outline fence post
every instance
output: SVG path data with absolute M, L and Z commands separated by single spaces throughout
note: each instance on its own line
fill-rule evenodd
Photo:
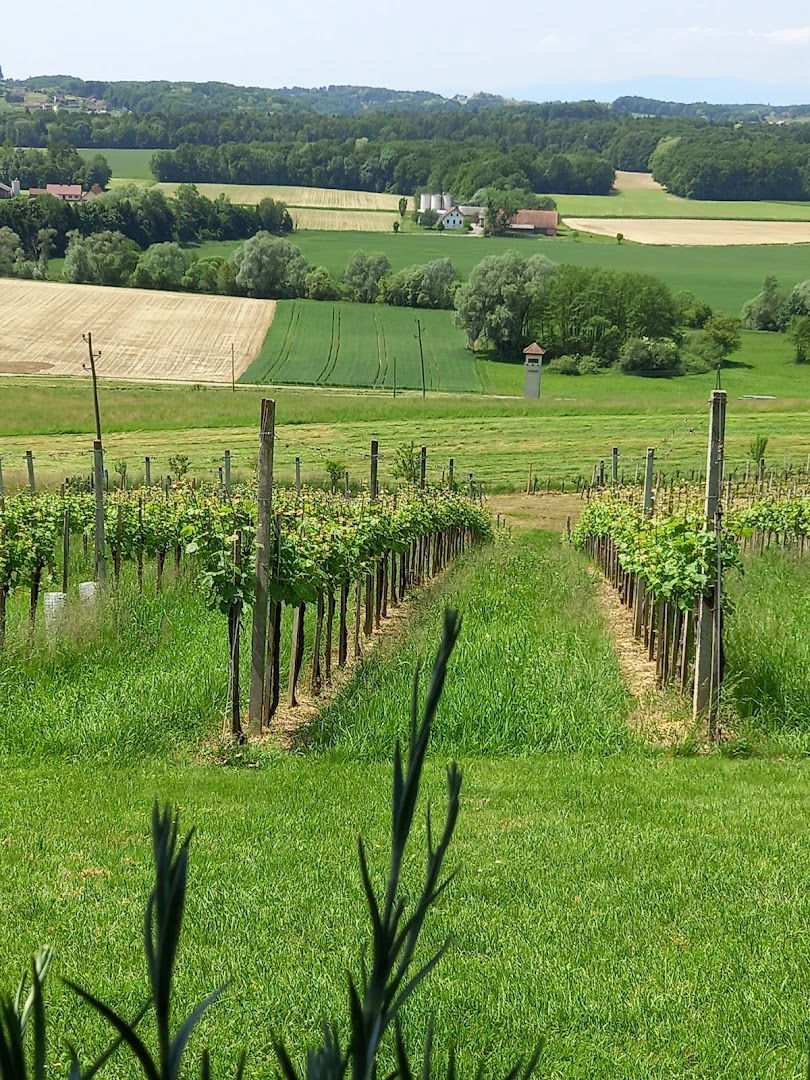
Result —
M 454 490 L 454 459 L 450 457 L 448 468 L 448 487 L 451 492 Z M 2 490 L 1 479 L 1 473 L 0 476 L 0 491 Z
M 652 512 L 653 500 L 653 490 L 654 464 L 655 452 L 654 448 L 648 448 L 646 452 L 644 489 L 643 494 L 643 513 L 645 517 L 649 516 Z
M 94 465 L 95 524 L 95 545 L 94 549 L 95 561 L 95 576 L 99 586 L 104 586 L 106 579 L 104 521 L 104 480 L 105 476 L 102 441 L 97 439 L 93 443 Z
M 266 653 L 271 550 L 275 409 L 275 400 L 263 398 L 261 403 L 257 481 L 256 557 L 255 566 L 256 581 L 252 628 L 252 646 L 249 700 L 249 725 L 251 730 L 261 732 L 263 721 L 263 708 L 267 658 Z
M 605 463 L 603 459 L 600 459 L 598 467 L 598 484 L 600 488 L 604 487 L 605 483 Z
M 425 446 L 421 446 L 420 463 L 420 489 L 424 489 L 426 485 L 426 471 L 427 449 Z
M 231 451 L 227 448 L 224 453 L 224 487 L 226 494 L 231 495 Z
M 370 496 L 371 500 L 376 500 L 378 495 L 378 440 L 371 440 L 370 457 Z
M 615 487 L 618 482 L 618 470 L 619 454 L 617 446 L 612 448 L 611 465 L 611 484 Z
M 300 491 L 301 487 L 301 460 L 300 456 L 295 456 L 295 482 L 296 490 Z
M 716 607 L 719 581 L 715 581 L 706 594 L 700 597 L 697 603 L 697 620 L 695 636 L 695 656 L 693 710 L 694 720 L 706 712 L 708 720 L 708 732 L 711 739 L 717 736 L 717 716 L 718 686 L 713 685 L 714 650 L 720 648 L 721 642 L 715 639 Z M 716 532 L 722 488 L 723 460 L 726 404 L 727 396 L 725 391 L 713 390 L 710 401 L 710 420 L 708 441 L 704 515 L 706 528 Z
M 32 494 L 36 492 L 33 452 L 29 449 L 26 453 L 26 461 L 27 465 L 29 489 Z
M 2 457 L 0 454 L 0 497 L 2 497 L 4 493 L 4 485 L 2 463 Z
M 151 459 L 148 455 L 145 458 L 145 487 L 151 487 Z

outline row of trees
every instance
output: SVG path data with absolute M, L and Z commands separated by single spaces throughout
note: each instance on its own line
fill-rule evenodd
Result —
M 0 227 L 5 226 L 17 235 L 27 258 L 38 258 L 40 246 L 38 238 L 43 230 L 51 230 L 51 254 L 58 256 L 65 254 L 69 236 L 74 233 L 87 236 L 104 232 L 121 234 L 140 248 L 172 241 L 188 244 L 209 240 L 236 240 L 248 238 L 261 230 L 283 235 L 292 231 L 293 223 L 284 203 L 266 198 L 256 206 L 233 205 L 224 195 L 212 200 L 201 195 L 193 185 L 181 185 L 171 197 L 157 189 L 135 185 L 115 189 L 88 202 L 70 203 L 47 196 L 31 199 L 25 196 L 0 201 Z
M 152 171 L 158 181 L 174 182 L 258 184 L 284 184 L 378 191 L 451 190 L 465 202 L 482 187 L 603 195 L 611 190 L 615 172 L 609 160 L 588 149 L 567 152 L 541 151 L 526 143 L 504 150 L 489 142 L 462 143 L 436 140 L 407 142 L 354 139 L 345 141 L 227 143 L 216 146 L 181 144 L 177 149 L 157 151 L 152 158 Z
M 794 345 L 796 361 L 800 363 L 810 362 L 810 280 L 801 281 L 788 293 L 781 289 L 775 276 L 767 276 L 761 292 L 744 304 L 741 313 L 742 324 L 748 329 L 762 331 L 774 331 L 786 333 Z
M 650 158 L 653 176 L 672 193 L 686 198 L 728 200 L 810 200 L 810 133 L 804 125 L 798 124 L 786 129 L 761 128 L 717 129 L 663 140 Z
M 83 159 L 73 146 L 56 140 L 48 149 L 22 148 L 9 145 L 0 146 L 0 181 L 10 186 L 13 180 L 19 180 L 22 188 L 41 187 L 53 183 L 78 183 L 87 189 L 95 185 L 105 189 L 113 173 L 102 154 L 95 155 L 88 160 Z

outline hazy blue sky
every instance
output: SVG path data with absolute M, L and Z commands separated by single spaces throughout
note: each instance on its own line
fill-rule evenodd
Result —
M 810 6 L 806 0 L 686 0 L 670 5 L 633 0 L 623 5 L 586 0 L 576 3 L 547 5 L 525 0 L 510 0 L 502 6 L 478 0 L 461 3 L 372 4 L 356 0 L 313 0 L 299 4 L 262 0 L 194 0 L 141 0 L 129 5 L 83 6 L 50 19 L 45 11 L 33 17 L 31 5 L 8 3 L 3 10 L 0 61 L 7 76 L 23 77 L 37 73 L 69 73 L 88 78 L 158 78 L 213 79 L 266 86 L 354 83 L 439 91 L 448 94 L 481 90 L 541 98 L 593 93 L 608 97 L 638 87 L 644 92 L 700 97 L 708 89 L 715 100 L 748 98 L 752 91 L 771 100 L 810 100 Z

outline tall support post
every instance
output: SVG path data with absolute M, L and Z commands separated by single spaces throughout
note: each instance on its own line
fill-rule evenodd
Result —
M 654 448 L 648 448 L 646 452 L 645 467 L 645 474 L 643 494 L 643 512 L 644 516 L 648 516 L 652 513 L 653 499 L 654 464 L 655 452 Z
M 619 454 L 617 446 L 612 448 L 611 463 L 611 484 L 615 487 L 618 483 L 618 474 Z
M 425 371 L 424 354 L 422 336 L 422 329 L 421 320 L 416 318 L 417 335 L 420 357 L 422 394 L 423 400 L 426 396 L 426 384 Z
M 449 461 L 448 472 L 448 487 L 451 492 L 455 490 L 454 471 L 454 459 L 450 457 Z
M 151 487 L 152 482 L 151 475 L 151 459 L 148 455 L 145 458 L 145 487 Z
M 33 452 L 29 449 L 26 453 L 26 459 L 29 489 L 32 494 L 36 491 L 34 464 Z
M 106 581 L 104 506 L 104 466 L 103 449 L 101 439 L 96 439 L 93 444 L 94 468 L 95 522 L 95 542 L 94 546 L 95 568 L 95 579 L 102 588 Z
M 714 629 L 718 613 L 715 609 L 719 598 L 719 581 L 715 581 L 706 594 L 700 597 L 697 604 L 697 616 L 695 636 L 695 660 L 693 706 L 693 719 L 707 714 L 709 738 L 717 738 L 717 706 L 719 698 L 719 688 L 712 676 L 720 667 L 715 662 L 715 655 L 719 658 L 720 640 Z M 710 401 L 710 415 L 706 475 L 704 518 L 707 529 L 715 531 L 722 492 L 725 424 L 727 393 L 721 390 L 713 390 Z
M 267 658 L 266 651 L 269 596 L 270 566 L 273 555 L 271 541 L 275 419 L 275 400 L 262 398 L 260 417 L 259 446 L 257 473 L 257 517 L 256 526 L 255 599 L 253 609 L 251 667 L 249 698 L 249 726 L 252 731 L 261 732 L 263 723 L 263 708 Z
M 4 492 L 3 467 L 2 469 L 2 457 L 0 454 L 0 498 L 3 496 Z
M 600 488 L 604 487 L 605 483 L 605 464 L 604 459 L 600 459 L 598 467 L 598 484 Z
M 227 448 L 224 453 L 224 472 L 223 476 L 224 482 L 224 487 L 226 494 L 231 495 L 231 451 Z
M 427 450 L 425 446 L 421 446 L 420 463 L 420 489 L 424 489 L 426 485 L 426 472 Z
M 370 480 L 369 487 L 371 500 L 376 500 L 378 496 L 378 469 L 379 445 L 377 440 L 372 440 L 370 454 Z
M 295 456 L 295 482 L 296 490 L 301 490 L 301 460 L 300 456 Z

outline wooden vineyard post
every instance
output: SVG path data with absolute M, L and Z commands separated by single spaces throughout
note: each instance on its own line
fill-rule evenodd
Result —
M 70 507 L 66 504 L 63 511 L 62 557 L 62 592 L 67 595 L 68 589 L 69 566 L 70 546 Z
M 148 455 L 145 458 L 145 485 L 148 489 L 152 484 L 151 473 L 151 459 Z
M 324 668 L 325 684 L 330 687 L 332 683 L 333 626 L 336 606 L 335 595 L 331 585 L 327 594 L 326 625 L 326 637 L 324 655 Z
M 306 605 L 302 602 L 295 607 L 293 614 L 292 637 L 291 646 L 289 679 L 288 686 L 288 707 L 294 707 L 298 704 L 296 694 L 297 683 L 300 672 L 304 647 L 304 624 Z
M 232 736 L 240 742 L 244 742 L 245 738 L 241 723 L 241 701 L 239 676 L 240 658 L 240 631 L 242 604 L 238 602 L 230 607 L 228 613 L 230 666 L 229 671 L 229 699 L 230 727 Z M 238 577 L 241 565 L 242 553 L 241 535 L 237 534 L 234 541 L 234 551 L 233 555 L 235 572 Z
M 261 732 L 264 720 L 263 711 L 264 705 L 267 656 L 267 633 L 271 548 L 273 473 L 274 455 L 275 400 L 263 399 L 261 404 L 257 480 L 257 517 L 256 526 L 255 597 L 253 610 L 251 668 L 249 699 L 249 723 L 251 730 Z
M 300 456 L 295 456 L 295 484 L 296 490 L 301 491 L 301 460 Z
M 231 451 L 227 448 L 224 453 L 224 473 L 223 471 L 224 488 L 227 495 L 231 495 Z
M 719 667 L 717 660 L 721 646 L 720 635 L 715 632 L 719 614 L 718 610 L 720 581 L 718 576 L 707 592 L 698 599 L 695 638 L 695 656 L 693 710 L 693 720 L 706 714 L 709 737 L 713 739 L 718 736 L 717 716 L 719 697 L 719 685 L 714 676 Z M 725 391 L 713 390 L 710 401 L 710 417 L 707 459 L 704 515 L 706 528 L 716 532 L 717 528 L 722 485 L 726 405 L 727 395 Z
M 26 459 L 29 491 L 33 494 L 36 492 L 36 488 L 33 453 L 30 449 L 26 453 Z
M 424 490 L 426 485 L 426 472 L 427 450 L 426 446 L 422 446 L 420 454 L 420 489 Z
M 3 476 L 2 459 L 2 455 L 0 455 L 0 498 L 2 498 L 4 494 L 4 483 Z
M 347 580 L 341 583 L 339 601 L 338 658 L 338 667 L 342 668 L 346 665 L 348 654 L 348 629 L 347 624 L 348 604 L 349 582 Z
M 654 458 L 655 454 L 654 448 L 650 447 L 646 450 L 645 473 L 642 506 L 643 516 L 648 517 L 652 514 L 653 494 Z M 640 575 L 636 575 L 634 602 L 634 634 L 637 639 L 640 637 L 642 629 L 645 587 L 643 579 Z
M 377 440 L 372 440 L 370 452 L 370 480 L 369 485 L 370 497 L 373 502 L 378 498 L 378 471 L 379 445 Z
M 324 593 L 319 589 L 317 596 L 317 602 L 316 619 L 314 635 L 311 681 L 311 688 L 314 694 L 319 694 L 322 686 L 321 645 L 325 610 Z
M 95 531 L 94 543 L 95 577 L 98 584 L 103 587 L 106 580 L 104 519 L 104 470 L 103 449 L 101 440 L 97 438 L 94 442 L 94 484 L 95 506 Z
M 618 472 L 619 454 L 617 446 L 612 448 L 611 463 L 611 483 L 614 488 L 618 483 Z
M 452 493 L 455 489 L 454 472 L 454 459 L 450 457 L 448 468 L 448 488 Z

